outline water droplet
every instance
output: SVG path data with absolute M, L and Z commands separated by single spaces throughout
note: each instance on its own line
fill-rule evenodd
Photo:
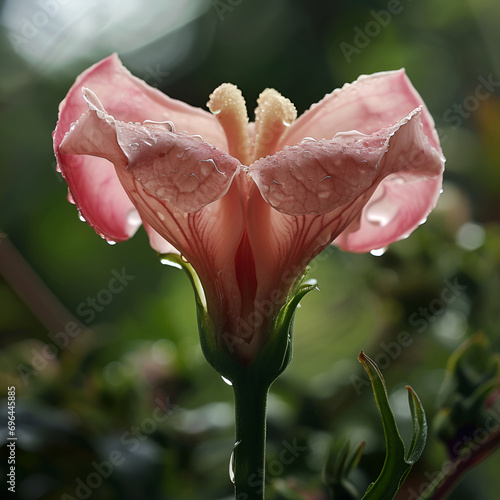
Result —
M 228 385 L 231 386 L 233 385 L 231 381 L 228 379 L 222 376 L 221 375 L 222 380 Z
M 381 195 L 368 205 L 366 209 L 366 217 L 369 222 L 380 227 L 385 227 L 395 219 L 399 212 L 399 207 L 393 203 L 385 195 L 385 188 L 383 187 Z
M 241 442 L 242 441 L 237 441 L 239 442 L 236 442 L 231 453 L 229 464 L 229 476 L 232 483 L 234 484 L 235 480 L 235 461 L 236 463 L 235 456 L 235 451 Z
M 189 262 L 185 256 L 181 255 L 181 260 L 186 263 L 187 263 Z
M 395 176 L 390 178 L 391 182 L 397 184 L 405 184 L 407 181 L 401 176 Z
M 106 240 L 108 244 L 112 246 L 115 245 L 116 245 L 116 241 L 107 239 L 108 240 Z
M 79 210 L 78 212 L 79 220 L 83 222 L 86 222 L 86 220 L 83 216 Z
M 160 261 L 161 264 L 170 266 L 182 270 L 182 266 L 181 265 L 166 258 L 161 258 Z
M 74 199 L 70 191 L 68 191 L 67 200 L 72 204 L 76 204 Z
M 317 140 L 311 137 L 304 137 L 301 141 L 301 143 L 306 142 L 317 142 Z
M 56 171 L 59 173 L 61 173 L 61 168 L 59 164 L 57 162 L 56 165 Z
M 163 221 L 165 220 L 165 217 L 163 213 L 159 212 L 157 212 L 157 215 L 160 220 Z
M 143 139 L 143 143 L 147 145 L 148 146 L 153 146 L 154 144 L 154 142 L 150 140 Z
M 114 120 L 110 117 L 108 115 L 105 119 L 105 122 L 111 125 L 112 124 L 114 124 Z
M 203 142 L 203 137 L 200 135 L 192 135 L 192 137 Z
M 130 149 L 134 150 L 138 150 L 140 146 L 139 143 L 133 143 L 130 145 Z
M 370 254 L 377 257 L 381 256 L 386 252 L 387 248 L 388 247 L 384 247 L 382 248 L 370 250 Z
M 134 231 L 142 224 L 142 220 L 138 212 L 135 208 L 131 208 L 128 213 L 126 217 L 127 225 L 131 227 Z
M 76 122 L 73 122 L 70 126 L 69 132 L 70 130 L 70 132 L 73 131 L 76 125 Z

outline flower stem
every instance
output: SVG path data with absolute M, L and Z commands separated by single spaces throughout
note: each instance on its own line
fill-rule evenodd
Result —
M 250 375 L 246 377 L 241 377 L 233 381 L 233 386 L 235 401 L 236 435 L 236 442 L 233 454 L 233 465 L 235 496 L 236 500 L 264 500 L 265 470 L 266 424 L 266 410 L 269 385 L 263 383 Z

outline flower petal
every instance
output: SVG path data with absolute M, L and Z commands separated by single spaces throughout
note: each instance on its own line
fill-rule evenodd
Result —
M 272 284 L 282 282 L 286 273 L 288 279 L 295 279 L 310 260 L 335 239 L 341 248 L 353 251 L 367 251 L 384 246 L 403 237 L 417 225 L 431 210 L 439 192 L 445 160 L 429 143 L 422 130 L 419 110 L 416 110 L 397 125 L 369 136 L 356 133 L 339 134 L 331 141 L 305 141 L 295 147 L 289 147 L 273 156 L 257 161 L 249 170 L 262 196 L 252 196 L 249 208 L 249 235 L 255 254 L 265 255 L 261 262 L 256 262 L 258 282 L 265 289 L 257 295 L 270 294 Z M 389 204 L 375 205 L 385 201 L 376 197 L 383 189 Z M 371 222 L 366 217 L 365 204 L 373 212 L 368 212 Z M 266 269 L 277 270 L 271 277 Z M 377 216 L 376 231 L 371 230 Z M 400 196 L 397 189 L 404 187 Z M 371 224 L 365 232 L 366 223 Z
M 411 83 L 404 70 L 400 70 L 376 73 L 372 75 L 359 77 L 357 81 L 347 84 L 329 94 L 303 114 L 294 122 L 280 143 L 281 147 L 298 143 L 305 137 L 311 137 L 317 139 L 330 139 L 339 132 L 355 130 L 365 134 L 372 134 L 377 131 L 391 126 L 397 123 L 416 108 L 422 107 L 422 114 L 421 118 L 425 135 L 429 138 L 429 142 L 437 151 L 441 151 L 437 134 L 434 128 L 434 122 L 422 99 Z
M 113 166 L 100 158 L 62 154 L 58 148 L 71 127 L 87 109 L 87 104 L 81 95 L 82 88 L 87 87 L 97 93 L 108 112 L 117 118 L 126 121 L 136 122 L 145 120 L 174 121 L 180 130 L 185 130 L 193 134 L 201 134 L 207 141 L 216 146 L 225 147 L 226 143 L 224 134 L 216 120 L 210 113 L 170 98 L 133 76 L 122 66 L 118 56 L 114 54 L 93 66 L 80 75 L 60 105 L 59 119 L 54 134 L 54 148 L 59 168 L 69 187 L 71 196 L 85 219 L 99 233 L 109 239 L 118 241 L 128 239 L 138 227 L 131 227 L 127 221 L 127 217 L 133 206 L 120 184 Z
M 377 173 L 380 160 L 388 141 L 387 134 L 368 136 L 355 132 L 335 136 L 334 140 L 306 140 L 293 147 L 288 146 L 275 154 L 259 160 L 249 168 L 250 175 L 254 180 L 264 198 L 272 207 L 281 212 L 292 215 L 315 215 L 327 213 L 347 203 L 371 186 Z
M 114 162 L 117 177 L 144 221 L 153 247 L 160 252 L 171 251 L 172 247 L 192 264 L 203 284 L 209 306 L 218 309 L 209 311 L 214 317 L 221 318 L 225 315 L 237 316 L 240 306 L 235 271 L 234 257 L 244 229 L 243 208 L 238 187 L 242 182 L 233 182 L 238 173 L 243 172 L 239 161 L 218 148 L 184 132 L 176 132 L 170 122 L 125 123 L 117 120 L 106 112 L 97 97 L 87 88 L 84 93 L 90 108 L 76 123 L 60 145 L 60 151 L 67 155 L 94 155 Z M 226 303 L 228 296 L 233 299 L 230 304 Z

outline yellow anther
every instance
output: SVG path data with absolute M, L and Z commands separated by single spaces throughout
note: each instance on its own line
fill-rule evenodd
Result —
M 260 95 L 258 99 L 258 106 L 255 111 L 256 121 L 256 131 L 255 146 L 253 155 L 255 160 L 267 155 L 275 153 L 277 144 L 285 131 L 293 122 L 297 116 L 296 108 L 292 102 L 273 89 L 265 89 Z
M 248 116 L 245 101 L 240 90 L 234 84 L 224 83 L 217 88 L 210 96 L 210 99 L 207 105 L 209 109 L 217 118 L 224 130 L 228 141 L 228 152 L 239 160 L 244 165 L 249 165 L 251 161 L 250 146 L 250 142 L 248 132 Z

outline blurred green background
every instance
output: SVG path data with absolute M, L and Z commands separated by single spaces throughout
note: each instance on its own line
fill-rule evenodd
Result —
M 0 2 L 0 262 L 0 395 L 6 398 L 7 386 L 16 386 L 17 418 L 16 494 L 19 499 L 229 499 L 233 495 L 227 467 L 234 439 L 232 391 L 204 361 L 198 343 L 193 294 L 186 276 L 181 271 L 160 265 L 142 230 L 130 241 L 111 247 L 78 218 L 77 209 L 66 201 L 67 186 L 55 169 L 51 138 L 57 117 L 57 107 L 80 71 L 116 50 L 127 67 L 136 75 L 175 98 L 203 108 L 212 90 L 225 80 L 239 85 L 251 110 L 261 90 L 272 86 L 294 102 L 300 114 L 332 90 L 365 74 L 404 67 L 436 120 L 447 162 L 444 190 L 436 211 L 410 238 L 395 244 L 382 256 L 346 254 L 332 247 L 312 263 L 311 277 L 317 278 L 322 292 L 308 294 L 296 316 L 294 360 L 272 388 L 269 404 L 268 443 L 268 498 L 327 498 L 320 479 L 332 442 L 367 440 L 367 447 L 359 468 L 352 479 L 362 492 L 378 474 L 385 454 L 378 411 L 356 355 L 362 349 L 379 362 L 387 381 L 396 417 L 406 439 L 411 425 L 404 386 L 410 383 L 423 400 L 430 422 L 438 409 L 437 397 L 448 357 L 459 344 L 479 330 L 490 339 L 493 351 L 500 352 L 500 131 L 500 7 L 497 0 L 314 1 L 212 0 L 154 1 L 12 0 Z M 469 473 L 450 499 L 493 499 L 498 495 L 500 458 L 496 456 Z M 440 471 L 446 455 L 431 426 L 428 447 L 397 498 L 407 499 Z M 121 293 L 109 293 L 109 282 L 116 273 L 127 276 Z M 7 451 L 3 444 L 0 463 L 2 495 L 6 491 Z M 298 450 L 291 464 L 280 463 L 279 454 L 294 443 Z M 6 404 L 3 400 L 0 426 L 2 442 L 6 436 Z M 106 465 L 118 452 L 121 457 L 109 472 Z M 74 319 L 85 328 L 63 330 Z

